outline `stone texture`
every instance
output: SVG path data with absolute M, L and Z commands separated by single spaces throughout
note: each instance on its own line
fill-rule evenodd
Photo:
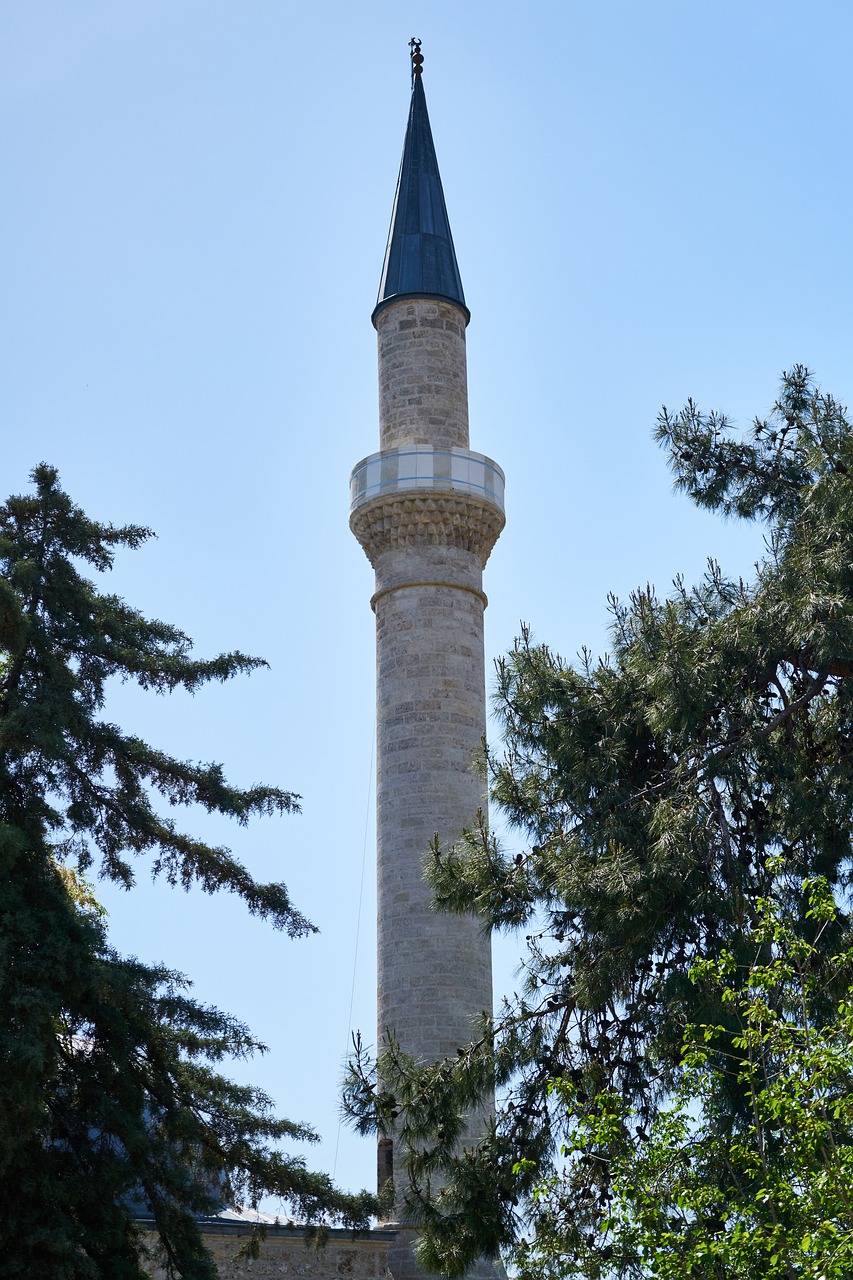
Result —
M 468 410 L 465 329 L 467 319 L 459 308 L 434 298 L 404 299 L 386 307 L 376 317 L 379 369 L 380 449 L 389 449 L 404 444 L 428 444 L 437 447 L 468 447 Z
M 455 547 L 473 553 L 483 568 L 505 522 L 504 514 L 498 506 L 469 494 L 450 491 L 425 493 L 414 488 L 410 492 L 382 494 L 354 510 L 349 525 L 375 568 L 382 553 L 404 547 L 418 548 L 426 545 Z
M 395 1242 L 395 1233 L 384 1231 L 368 1232 L 357 1238 L 344 1231 L 333 1231 L 327 1245 L 319 1248 L 306 1241 L 305 1232 L 299 1228 L 271 1227 L 267 1229 L 267 1238 L 261 1243 L 259 1259 L 235 1259 L 235 1255 L 249 1236 L 249 1226 L 235 1223 L 205 1223 L 202 1228 L 206 1246 L 214 1257 L 220 1280 L 392 1280 L 388 1262 L 388 1252 Z M 151 1280 L 166 1280 L 167 1271 L 157 1264 L 154 1237 L 148 1236 L 145 1241 L 149 1256 L 143 1255 Z
M 435 834 L 446 844 L 458 838 L 463 827 L 476 822 L 478 809 L 485 808 L 484 784 L 474 766 L 485 730 L 485 692 L 481 569 L 478 557 L 457 547 L 424 547 L 386 554 L 377 561 L 377 685 L 378 973 L 378 1029 L 381 1037 L 390 1030 L 406 1051 L 427 1062 L 453 1053 L 472 1036 L 472 1018 L 492 1003 L 490 949 L 477 920 L 437 914 L 423 876 L 423 858 Z M 400 580 L 405 568 L 417 584 L 380 594 L 388 582 Z M 427 584 L 429 579 L 445 581 L 446 585 Z
M 455 841 L 486 807 L 485 784 L 476 767 L 486 725 L 482 570 L 505 521 L 500 505 L 474 493 L 407 487 L 401 483 L 354 508 L 350 524 L 376 570 L 377 710 L 378 1041 L 381 1047 L 390 1035 L 414 1058 L 427 1063 L 451 1055 L 472 1038 L 474 1018 L 492 1008 L 491 947 L 478 920 L 436 912 L 423 876 L 423 860 L 435 835 L 445 846 Z M 464 315 L 456 307 L 433 298 L 403 299 L 384 308 L 376 318 L 379 348 L 380 446 L 383 451 L 423 445 L 438 449 L 469 449 Z M 388 1255 L 395 1280 L 415 1280 L 420 1274 L 412 1252 L 412 1230 L 404 1230 Z M 406 1187 L 391 1142 L 380 1144 L 380 1171 L 394 1172 L 397 1216 L 404 1219 Z M 485 1113 L 469 1117 L 468 1135 L 474 1141 L 484 1129 Z M 494 1268 L 484 1263 L 484 1273 L 494 1277 Z

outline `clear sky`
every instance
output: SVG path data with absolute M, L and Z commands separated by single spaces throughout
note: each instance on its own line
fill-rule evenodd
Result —
M 179 756 L 223 761 L 235 782 L 273 781 L 302 793 L 304 814 L 238 831 L 190 814 L 186 823 L 233 847 L 259 877 L 284 879 L 321 934 L 296 943 L 251 920 L 237 902 L 153 886 L 144 864 L 133 895 L 103 889 L 117 947 L 190 973 L 198 996 L 240 1015 L 270 1044 L 268 1057 L 236 1073 L 264 1084 L 286 1116 L 314 1123 L 324 1142 L 306 1153 L 313 1165 L 332 1169 L 338 1128 L 337 1095 L 354 989 L 353 1024 L 374 1040 L 372 813 L 373 663 L 372 571 L 347 526 L 349 469 L 378 446 L 373 309 L 408 109 L 408 38 L 423 38 L 426 94 L 468 306 L 471 445 L 506 469 L 508 525 L 486 570 L 488 655 L 507 650 L 522 619 L 564 655 L 607 646 L 606 593 L 699 576 L 710 553 L 730 572 L 748 574 L 761 545 L 757 531 L 720 524 L 676 496 L 651 432 L 661 403 L 723 408 L 741 425 L 771 406 L 781 370 L 801 360 L 842 400 L 851 393 L 853 9 L 848 0 L 585 1 L 302 4 L 264 0 L 7 0 L 0 12 L 3 197 L 0 370 L 2 494 L 21 491 L 38 460 L 57 464 L 67 489 L 94 517 L 153 525 L 159 540 L 122 558 L 106 585 L 150 613 L 181 625 L 207 654 L 235 647 L 267 657 L 270 670 L 196 696 L 157 699 L 117 687 L 108 714 Z M 336 1174 L 350 1188 L 373 1183 L 374 1145 L 343 1133 Z M 499 984 L 511 981 L 513 940 L 499 946 Z M 367 856 L 358 960 L 354 962 L 366 830 Z

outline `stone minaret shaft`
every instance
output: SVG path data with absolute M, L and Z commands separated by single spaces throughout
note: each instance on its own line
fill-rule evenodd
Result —
M 377 572 L 373 602 L 377 627 L 378 1022 L 379 1048 L 393 1035 L 405 1052 L 424 1062 L 440 1059 L 471 1039 L 473 1018 L 492 1004 L 490 944 L 477 920 L 436 912 L 423 877 L 423 858 L 436 832 L 444 845 L 453 842 L 485 806 L 484 783 L 472 766 L 485 734 L 485 700 L 482 569 L 503 526 L 503 474 L 492 460 L 469 451 L 465 333 L 468 319 L 431 136 L 416 47 L 411 107 L 379 297 L 373 317 L 378 336 L 381 451 L 363 460 L 353 471 L 351 526 Z M 380 1143 L 380 1183 L 393 1172 L 393 1152 Z M 397 1205 L 405 1191 L 397 1167 Z

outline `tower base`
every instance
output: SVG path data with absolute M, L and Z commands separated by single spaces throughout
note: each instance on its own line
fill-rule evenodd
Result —
M 387 1260 L 387 1267 L 393 1280 L 434 1280 L 434 1274 L 422 1270 L 415 1257 L 414 1248 L 417 1238 L 417 1233 L 415 1229 L 389 1224 L 383 1229 L 396 1231 L 395 1239 L 388 1245 Z M 480 1258 L 465 1274 L 465 1280 L 507 1280 L 507 1274 L 501 1262 Z

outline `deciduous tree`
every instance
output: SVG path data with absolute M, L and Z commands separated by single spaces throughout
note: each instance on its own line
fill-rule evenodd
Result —
M 853 950 L 828 958 L 822 941 L 838 914 L 825 880 L 818 878 L 803 885 L 804 916 L 817 924 L 814 941 L 806 941 L 791 925 L 788 903 L 778 897 L 757 902 L 758 921 L 751 935 L 752 963 L 740 967 L 730 952 L 695 964 L 690 979 L 715 994 L 728 1015 L 726 1024 L 688 1025 L 674 1094 L 644 1130 L 622 1095 L 606 1090 L 579 1111 L 574 1083 L 562 1078 L 551 1083 L 553 1106 L 577 1117 L 560 1148 L 559 1163 L 534 1190 L 527 1232 L 515 1249 L 520 1273 L 535 1280 L 556 1280 L 569 1274 L 594 1280 L 609 1276 L 680 1280 L 684 1275 L 725 1280 L 846 1280 L 853 1268 L 853 988 L 847 987 L 834 1016 L 827 1020 L 824 991 L 827 975 L 853 973 Z M 748 1105 L 741 1123 L 733 1126 L 718 1110 L 734 1084 Z

